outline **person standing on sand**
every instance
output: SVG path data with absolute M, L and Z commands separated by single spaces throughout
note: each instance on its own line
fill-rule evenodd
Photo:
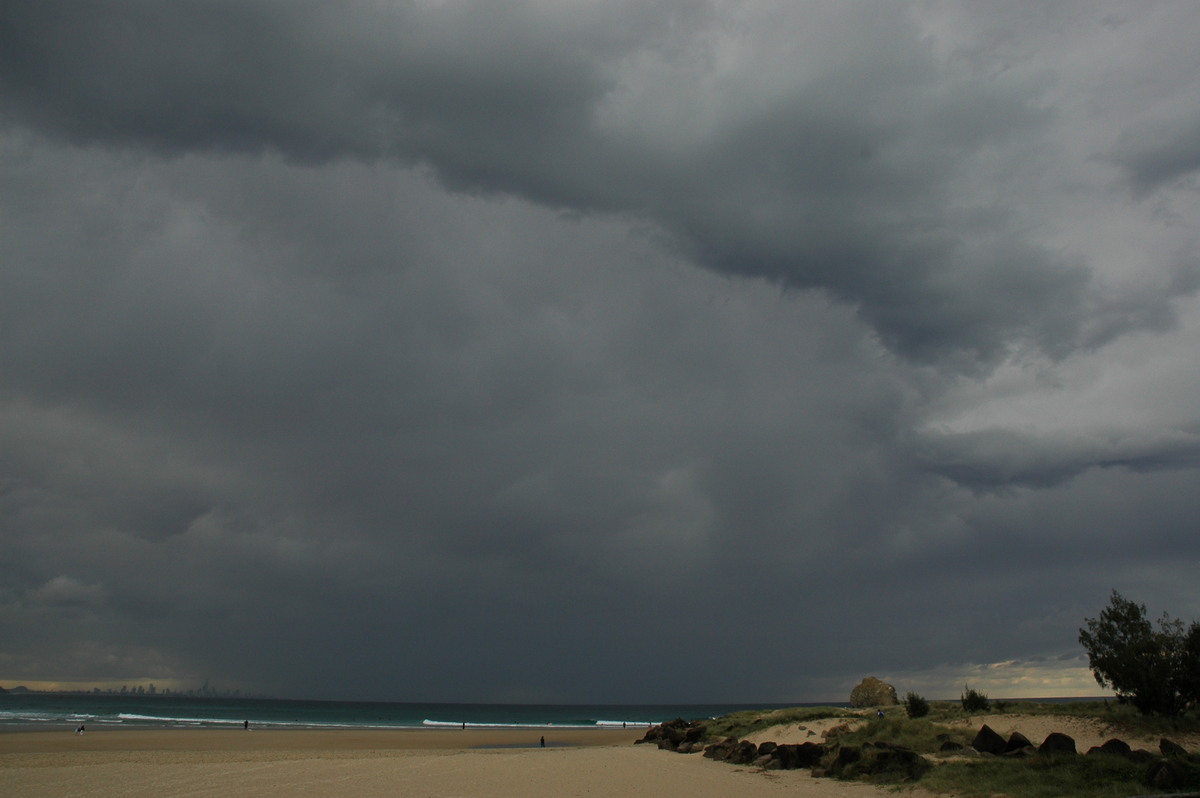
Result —
M 544 748 L 546 745 L 544 736 L 541 736 L 540 741 L 540 746 Z
M 247 719 L 245 722 L 244 720 L 244 729 L 247 730 L 249 729 L 249 724 Z

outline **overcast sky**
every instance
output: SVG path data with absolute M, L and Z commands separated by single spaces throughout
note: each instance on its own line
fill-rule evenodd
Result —
M 956 697 L 967 680 L 994 696 L 1096 694 L 1077 633 L 1117 589 L 1157 614 L 1200 618 L 1200 4 L 1140 2 L 436 2 L 20 2 L 0 3 L 0 683 L 218 685 L 298 697 L 463 701 L 626 702 L 840 701 L 867 674 L 935 698 Z

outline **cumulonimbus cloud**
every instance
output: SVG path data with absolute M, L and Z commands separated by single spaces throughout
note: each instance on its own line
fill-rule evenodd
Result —
M 1017 136 L 1038 140 L 1055 120 L 1034 83 L 980 71 L 977 61 L 936 53 L 910 10 L 900 5 L 747 9 L 738 16 L 688 4 L 594 3 L 566 11 L 544 3 L 355 5 L 182 0 L 176 3 L 38 3 L 7 7 L 0 37 L 0 90 L 8 123 L 29 126 L 84 144 L 147 148 L 160 153 L 275 150 L 296 161 L 316 164 L 343 157 L 427 165 L 452 189 L 510 194 L 569 211 L 615 213 L 647 220 L 693 262 L 719 272 L 772 280 L 789 288 L 820 291 L 855 308 L 887 348 L 907 358 L 967 370 L 984 368 L 1023 346 L 1058 357 L 1133 330 L 1169 326 L 1182 283 L 1135 295 L 1099 284 L 1086 262 L 1027 236 L 1007 219 L 1019 196 L 984 202 L 955 188 L 977 158 L 1006 147 Z M 1131 144 L 1118 147 L 1118 159 L 1139 186 L 1157 184 L 1195 159 L 1174 145 L 1147 153 Z

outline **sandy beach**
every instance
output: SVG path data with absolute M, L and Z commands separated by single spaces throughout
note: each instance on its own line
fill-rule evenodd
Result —
M 700 798 L 796 796 L 800 798 L 882 798 L 893 793 L 863 784 L 813 778 L 807 770 L 767 772 L 633 744 L 645 731 L 640 729 L 547 729 L 545 748 L 540 745 L 541 730 L 185 730 L 93 730 L 77 736 L 71 730 L 0 732 L 0 793 L 8 798 L 79 796 L 286 796 L 290 798 L 328 796 L 476 796 L 482 798 L 545 796 L 623 797 L 638 794 Z M 1081 753 L 1117 735 L 1135 747 L 1157 750 L 1158 737 L 1127 736 L 1095 719 L 1016 714 L 964 718 L 953 723 L 975 730 L 985 722 L 1004 735 L 1018 730 L 1037 743 L 1054 730 L 1073 736 Z M 800 742 L 820 739 L 829 726 L 846 722 L 846 718 L 777 726 L 747 737 L 753 741 Z M 1200 735 L 1179 735 L 1175 741 L 1192 751 L 1200 750 Z M 916 789 L 906 796 L 929 796 Z
M 645 730 L 557 730 L 546 733 L 547 747 L 539 746 L 540 733 L 512 730 L 483 731 L 221 730 L 94 730 L 78 736 L 69 731 L 0 733 L 0 793 L 9 798 L 80 796 L 289 796 L 475 796 L 483 798 L 515 798 L 519 796 L 575 796 L 686 795 L 695 798 L 726 798 L 730 796 L 831 796 L 835 798 L 878 798 L 888 793 L 865 785 L 812 778 L 807 771 L 766 772 L 711 761 L 698 755 L 680 755 L 633 743 Z

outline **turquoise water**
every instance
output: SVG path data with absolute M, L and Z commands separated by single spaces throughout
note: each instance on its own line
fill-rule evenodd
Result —
M 0 695 L 0 729 L 86 726 L 93 729 L 154 727 L 213 728 L 242 726 L 245 721 L 255 728 L 462 728 L 582 728 L 647 726 L 675 718 L 694 719 L 711 717 L 746 709 L 777 709 L 797 704 L 587 705 L 534 705 L 315 701 L 225 698 L 195 698 L 171 696 L 126 696 L 102 694 L 12 693 Z

